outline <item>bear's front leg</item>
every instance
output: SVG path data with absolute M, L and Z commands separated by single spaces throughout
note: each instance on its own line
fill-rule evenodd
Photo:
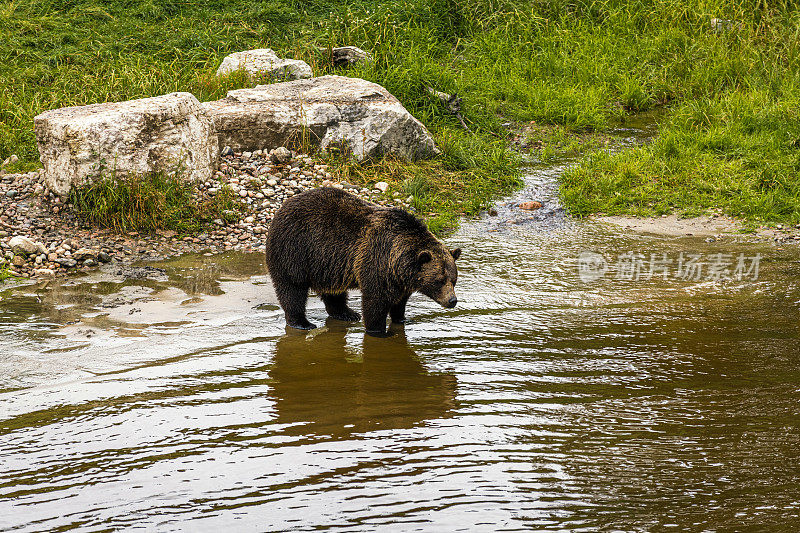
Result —
M 390 316 L 393 323 L 402 324 L 406 322 L 405 316 L 405 312 L 407 303 L 409 296 L 404 297 L 398 302 L 391 306 L 390 311 Z
M 373 336 L 386 336 L 386 320 L 390 305 L 380 299 L 370 299 L 365 297 L 362 301 L 362 309 L 366 333 Z

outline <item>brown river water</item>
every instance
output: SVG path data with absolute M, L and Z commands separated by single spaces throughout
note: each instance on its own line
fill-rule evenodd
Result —
M 513 197 L 497 216 L 467 222 L 447 243 L 462 247 L 457 308 L 446 310 L 418 295 L 409 302 L 409 323 L 384 340 L 365 336 L 363 326 L 327 321 L 320 300 L 311 298 L 309 319 L 324 326 L 308 334 L 286 330 L 260 255 L 188 256 L 121 273 L 110 269 L 50 286 L 5 287 L 0 299 L 0 531 L 143 529 L 147 531 L 292 531 L 797 530 L 800 525 L 800 254 L 797 249 L 747 243 L 735 236 L 718 239 L 637 235 L 596 223 L 570 221 L 560 214 L 551 181 L 559 166 L 530 171 L 527 189 L 514 197 L 545 199 L 545 215 L 515 212 Z M 593 278 L 578 268 L 582 252 L 603 253 L 609 270 Z M 678 262 L 692 254 L 702 254 L 706 270 L 694 277 L 677 275 Z M 739 279 L 732 275 L 737 258 L 759 254 L 759 271 Z M 707 274 L 717 253 L 731 259 L 730 276 L 712 280 Z M 645 256 L 639 279 L 629 276 L 622 258 L 630 251 Z M 647 277 L 654 255 L 674 262 Z

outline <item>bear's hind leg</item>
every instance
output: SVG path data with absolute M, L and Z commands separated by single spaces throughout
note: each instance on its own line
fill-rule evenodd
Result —
M 306 315 L 306 304 L 308 296 L 308 288 L 290 284 L 281 284 L 280 288 L 276 287 L 276 292 L 280 305 L 284 309 L 287 325 L 294 328 L 304 330 L 314 329 L 316 326 L 307 320 Z
M 322 294 L 320 295 L 325 305 L 326 310 L 330 317 L 339 320 L 347 322 L 357 322 L 361 320 L 361 315 L 347 306 L 347 292 L 335 294 Z

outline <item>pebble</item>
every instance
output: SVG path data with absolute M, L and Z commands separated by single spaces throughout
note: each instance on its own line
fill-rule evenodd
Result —
M 57 263 L 66 268 L 71 268 L 76 266 L 77 265 L 77 261 L 73 259 L 68 257 L 63 257 L 65 258 L 60 258 L 56 260 L 56 264 Z
M 542 207 L 542 203 L 538 201 L 527 201 L 529 202 L 524 202 L 520 204 L 519 203 L 519 208 L 523 210 L 536 210 Z
M 292 153 L 287 148 L 283 147 L 278 147 L 272 151 L 271 158 L 274 163 L 279 164 L 284 164 L 289 162 L 292 157 Z

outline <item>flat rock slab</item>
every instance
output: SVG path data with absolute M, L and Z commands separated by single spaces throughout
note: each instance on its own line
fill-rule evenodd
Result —
M 255 49 L 231 54 L 225 57 L 216 73 L 217 76 L 224 76 L 240 70 L 245 71 L 250 82 L 267 81 L 284 81 L 311 78 L 313 74 L 310 66 L 305 61 L 279 58 L 272 49 Z
M 118 175 L 147 173 L 154 171 L 172 172 L 178 168 L 187 179 L 210 179 L 218 161 L 219 145 L 211 119 L 194 96 L 188 93 L 173 93 L 163 96 L 116 103 L 106 103 L 64 108 L 44 112 L 33 119 L 46 186 L 61 197 L 67 194 L 72 186 L 80 186 L 98 177 L 102 171 Z
M 307 145 L 318 146 L 325 151 L 335 147 L 351 153 L 359 160 L 372 159 L 391 155 L 407 161 L 428 158 L 439 153 L 430 134 L 423 124 L 411 115 L 394 96 L 381 86 L 361 79 L 338 76 L 324 76 L 311 79 L 280 83 L 230 91 L 225 99 L 202 104 L 206 111 L 213 117 L 221 147 L 229 146 L 236 151 L 248 151 L 288 146 L 303 148 Z

